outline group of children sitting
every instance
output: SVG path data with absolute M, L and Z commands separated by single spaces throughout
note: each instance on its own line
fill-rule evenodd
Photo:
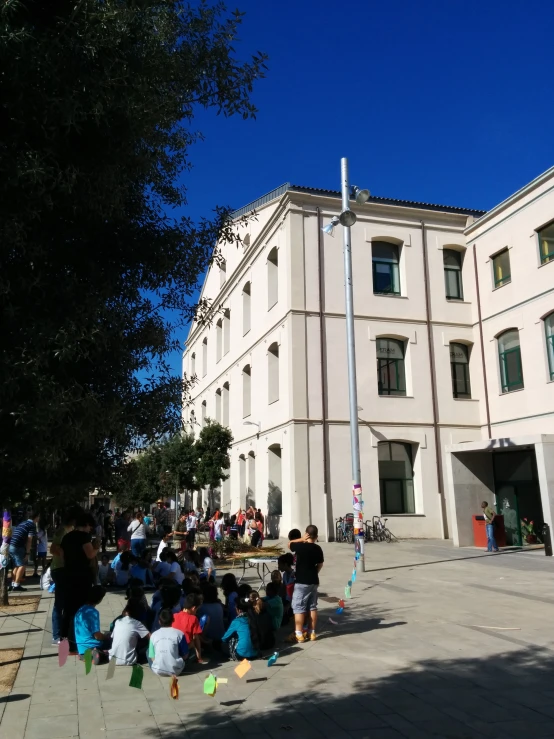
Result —
M 215 581 L 216 572 L 208 550 L 186 551 L 183 566 L 178 562 L 174 551 L 160 544 L 155 565 L 145 567 L 145 561 L 134 561 L 129 552 L 121 552 L 109 566 L 115 574 L 111 576 L 105 569 L 99 570 L 100 580 L 122 584 L 120 573 L 127 572 L 126 604 L 122 613 L 110 626 L 108 634 L 100 631 L 100 618 L 96 606 L 103 600 L 106 590 L 101 584 L 92 587 L 88 604 L 80 609 L 75 618 L 75 633 L 78 651 L 81 656 L 91 648 L 94 664 L 100 664 L 115 658 L 117 665 L 149 664 L 154 673 L 168 676 L 182 674 L 188 659 L 206 665 L 205 652 L 226 656 L 232 660 L 255 659 L 274 647 L 277 629 L 288 623 L 291 616 L 291 602 L 294 585 L 293 554 L 287 553 L 278 558 L 278 570 L 272 572 L 263 598 L 247 584 L 238 585 L 234 575 L 228 572 L 221 580 L 221 599 Z M 149 605 L 146 598 L 144 588 L 149 585 L 156 588 Z

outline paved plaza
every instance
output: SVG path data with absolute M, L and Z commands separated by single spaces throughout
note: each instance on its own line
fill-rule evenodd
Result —
M 247 739 L 320 739 L 423 739 L 427 737 L 479 738 L 554 737 L 554 561 L 540 550 L 489 555 L 475 549 L 455 549 L 446 541 L 407 541 L 394 544 L 369 544 L 367 550 L 366 573 L 360 573 L 343 616 L 335 615 L 336 604 L 321 600 L 319 641 L 282 650 L 277 665 L 269 669 L 265 661 L 252 662 L 253 668 L 241 681 L 234 675 L 232 662 L 197 668 L 179 679 L 180 698 L 176 701 L 169 698 L 169 679 L 156 677 L 146 667 L 142 691 L 128 687 L 130 668 L 116 668 L 114 679 L 106 681 L 107 666 L 94 667 L 87 677 L 82 663 L 71 657 L 64 668 L 58 668 L 56 647 L 51 647 L 50 620 L 52 596 L 45 593 L 36 614 L 0 617 L 0 648 L 25 646 L 25 652 L 12 693 L 0 698 L 0 736 L 4 739 L 54 739 L 71 736 L 89 739 L 143 739 L 156 737 L 202 739 L 234 739 L 246 734 Z M 320 590 L 328 597 L 341 597 L 352 568 L 352 548 L 347 545 L 323 544 L 326 559 Z M 109 592 L 100 608 L 103 628 L 122 610 L 123 595 Z M 212 698 L 203 694 L 203 680 L 211 669 L 218 677 L 229 679 Z

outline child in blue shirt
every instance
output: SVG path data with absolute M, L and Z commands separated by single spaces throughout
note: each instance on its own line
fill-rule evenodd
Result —
M 106 591 L 102 586 L 96 585 L 91 588 L 89 595 L 87 604 L 83 606 L 77 611 L 74 622 L 75 630 L 75 639 L 79 655 L 83 655 L 87 649 L 95 649 L 106 650 L 110 648 L 111 644 L 111 640 L 109 634 L 103 633 L 100 629 L 100 616 L 98 611 L 95 607 L 103 601 Z
M 228 643 L 229 656 L 236 661 L 241 661 L 244 659 L 256 659 L 259 655 L 259 647 L 258 643 L 257 630 L 253 621 L 252 606 L 248 598 L 239 598 L 236 602 L 236 617 L 231 623 L 222 638 L 223 643 Z

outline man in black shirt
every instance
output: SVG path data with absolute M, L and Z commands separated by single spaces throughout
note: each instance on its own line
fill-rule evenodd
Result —
M 323 551 L 317 543 L 318 533 L 317 527 L 309 524 L 303 537 L 289 542 L 289 547 L 296 555 L 296 578 L 292 600 L 292 608 L 295 619 L 295 632 L 289 640 L 296 642 L 301 642 L 309 640 L 316 641 L 316 635 L 319 575 L 324 562 Z M 308 631 L 304 635 L 303 630 L 305 620 Z

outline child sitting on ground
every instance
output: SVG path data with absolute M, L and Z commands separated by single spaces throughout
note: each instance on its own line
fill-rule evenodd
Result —
M 140 620 L 142 606 L 139 599 L 130 598 L 123 611 L 122 617 L 115 621 L 112 636 L 112 645 L 109 651 L 109 660 L 116 658 L 116 665 L 120 666 L 146 662 L 146 648 L 147 640 L 150 635 L 148 630 Z
M 103 554 L 101 558 L 101 562 L 98 568 L 98 574 L 99 584 L 104 587 L 108 587 L 112 583 L 113 579 L 114 572 L 110 566 L 108 554 Z
M 166 561 L 169 565 L 169 573 L 165 576 L 173 580 L 180 586 L 184 579 L 184 575 L 182 571 L 181 566 L 177 559 L 176 552 L 170 549 L 166 554 Z
M 264 602 L 259 595 L 258 591 L 251 591 L 249 599 L 252 606 L 252 610 L 249 615 L 251 623 L 251 631 L 256 630 L 258 635 L 258 641 L 260 649 L 271 649 L 275 644 L 275 635 L 271 615 Z
M 129 542 L 122 540 L 122 542 L 118 552 L 114 558 L 111 563 L 111 569 L 115 571 L 117 564 L 120 560 L 121 556 L 124 552 L 128 551 L 130 547 Z
M 170 526 L 164 526 L 163 529 L 164 534 L 158 546 L 156 557 L 156 561 L 159 562 L 161 553 L 165 548 L 169 548 L 169 541 L 172 536 L 172 530 Z
M 141 581 L 144 588 L 145 587 L 155 587 L 149 562 L 150 557 L 148 552 L 145 552 L 143 556 L 139 558 L 131 557 L 130 577 Z
M 236 602 L 236 618 L 232 621 L 224 635 L 222 641 L 227 644 L 228 653 L 230 658 L 235 661 L 241 661 L 244 659 L 256 659 L 259 655 L 259 641 L 256 627 L 252 625 L 253 621 L 252 615 L 253 611 L 251 601 L 247 598 L 238 598 Z
M 198 608 L 202 605 L 202 596 L 195 593 L 191 593 L 186 596 L 184 608 L 182 612 L 175 615 L 173 624 L 175 628 L 180 629 L 185 635 L 189 647 L 194 649 L 198 663 L 202 665 L 207 664 L 207 660 L 202 660 L 201 643 L 201 638 L 202 630 L 196 613 Z
M 122 552 L 118 561 L 114 569 L 115 571 L 115 582 L 118 587 L 126 587 L 129 579 L 132 554 L 128 551 Z
M 223 606 L 218 597 L 217 587 L 207 583 L 202 587 L 203 595 L 203 602 L 197 611 L 197 616 L 200 620 L 203 616 L 207 616 L 207 620 L 202 632 L 202 643 L 215 643 L 216 647 L 221 640 L 225 631 L 223 615 L 224 615 Z
M 184 560 L 183 560 L 185 572 L 187 573 L 192 572 L 196 572 L 199 568 L 199 561 L 197 553 L 193 550 L 187 549 L 184 553 Z
M 108 650 L 111 644 L 110 635 L 100 630 L 100 616 L 98 611 L 95 606 L 99 605 L 102 601 L 106 592 L 104 588 L 96 584 L 90 589 L 87 604 L 83 606 L 77 611 L 74 622 L 75 632 L 75 638 L 78 652 L 81 657 L 89 649 Z
M 271 618 L 273 629 L 276 632 L 281 626 L 283 618 L 283 602 L 279 594 L 280 588 L 278 584 L 272 580 L 266 587 L 266 596 L 262 599 Z
M 293 553 L 289 552 L 278 557 L 278 567 L 282 575 L 282 587 L 280 593 L 283 603 L 284 611 L 282 625 L 288 624 L 292 614 L 292 598 L 294 589 L 295 575 L 293 568 L 294 560 Z
M 211 583 L 215 582 L 216 574 L 215 566 L 213 560 L 210 555 L 208 549 L 204 547 L 198 550 L 199 557 L 202 564 L 202 572 L 201 576 L 206 579 Z
M 151 632 L 155 632 L 159 627 L 159 613 L 165 609 L 169 609 L 172 613 L 176 614 L 181 611 L 181 590 L 177 584 L 171 580 L 166 580 L 167 584 L 162 585 L 159 590 L 160 598 L 153 602 L 152 609 L 153 614 Z
M 168 578 L 171 569 L 171 565 L 168 561 L 168 556 L 171 551 L 169 547 L 165 547 L 158 555 L 158 559 L 154 566 L 154 578 L 158 581 L 162 579 Z
M 227 620 L 229 625 L 236 616 L 236 601 L 238 597 L 238 587 L 235 575 L 231 573 L 226 573 L 221 580 L 221 586 L 223 594 L 225 597 L 225 613 Z
M 186 638 L 182 631 L 173 627 L 174 615 L 170 609 L 163 609 L 159 614 L 159 629 L 151 635 L 148 656 L 148 662 L 153 672 L 162 676 L 178 676 L 183 672 L 185 665 L 185 659 L 189 651 Z

